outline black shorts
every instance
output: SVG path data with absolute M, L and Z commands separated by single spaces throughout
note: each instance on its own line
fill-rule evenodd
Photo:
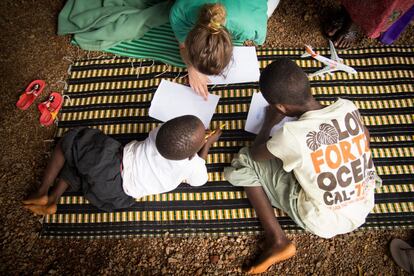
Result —
M 111 211 L 115 209 L 126 208 L 134 204 L 135 200 L 124 192 L 122 185 L 121 167 L 122 161 L 122 146 L 119 142 L 98 130 L 83 127 L 73 129 L 67 132 L 61 140 L 61 144 L 65 159 L 65 163 L 60 173 L 60 177 L 66 181 L 74 191 L 82 191 L 85 197 L 95 206 L 105 211 Z

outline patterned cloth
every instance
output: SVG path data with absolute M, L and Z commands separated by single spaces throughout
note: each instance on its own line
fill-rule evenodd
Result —
M 229 166 L 233 157 L 242 147 L 250 145 L 255 136 L 243 130 L 252 94 L 260 90 L 257 83 L 210 86 L 210 92 L 221 96 L 211 124 L 211 128 L 227 123 L 219 142 L 214 145 L 207 159 L 209 182 L 201 187 L 193 187 L 183 184 L 173 191 L 159 195 L 150 196 L 137 200 L 132 208 L 105 214 L 93 206 L 79 193 L 67 192 L 60 200 L 56 214 L 45 217 L 42 235 L 49 237 L 86 237 L 90 238 L 109 237 L 150 236 L 162 235 L 166 232 L 176 236 L 203 235 L 234 235 L 259 233 L 261 226 L 242 188 L 233 186 L 224 180 L 223 168 Z M 412 228 L 414 219 L 414 130 L 412 126 L 414 119 L 414 47 L 380 47 L 348 50 L 339 53 L 346 64 L 354 67 L 359 72 L 354 75 L 338 72 L 323 79 L 318 77 L 311 79 L 311 92 L 323 105 L 329 105 L 339 97 L 352 100 L 358 108 L 371 135 L 371 150 L 377 172 L 383 180 L 383 186 L 376 190 L 376 203 L 362 228 L 369 229 Z M 110 57 L 106 58 L 77 61 L 72 65 L 68 82 L 69 86 L 65 92 L 72 99 L 64 101 L 56 137 L 61 137 L 68 129 L 78 126 L 88 126 L 99 129 L 124 144 L 134 139 L 143 141 L 159 122 L 147 116 L 152 97 L 162 79 L 184 83 L 185 70 L 149 60 Z M 318 70 L 321 64 L 310 58 L 299 58 L 304 49 L 257 49 L 261 69 L 276 58 L 282 56 L 292 59 L 308 73 Z M 288 232 L 299 231 L 298 226 L 284 213 L 275 208 L 275 213 L 283 229 Z M 322 55 L 329 55 L 328 49 L 318 49 Z

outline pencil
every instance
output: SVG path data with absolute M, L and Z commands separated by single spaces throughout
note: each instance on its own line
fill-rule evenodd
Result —
M 207 139 L 211 136 L 217 131 L 215 130 L 213 130 L 213 131 L 206 135 L 205 138 L 206 139 Z M 226 126 L 226 123 L 224 123 L 220 125 L 219 128 L 222 129 Z

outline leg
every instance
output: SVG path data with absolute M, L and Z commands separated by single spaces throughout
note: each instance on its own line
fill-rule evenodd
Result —
M 270 203 L 269 200 L 262 187 L 244 187 L 249 200 L 253 206 L 264 229 L 266 242 L 267 246 L 264 251 L 254 263 L 247 271 L 250 274 L 262 273 L 268 269 L 272 265 L 287 259 L 295 255 L 296 251 L 295 247 L 288 239 L 284 233 L 277 219 L 274 215 L 273 208 Z
M 36 214 L 43 215 L 52 214 L 56 213 L 58 200 L 60 197 L 66 190 L 69 186 L 67 182 L 63 179 L 60 179 L 56 186 L 53 189 L 51 193 L 47 198 L 47 204 L 43 205 L 33 204 L 25 205 L 23 206 Z
M 64 155 L 61 146 L 61 142 L 59 141 L 53 152 L 52 156 L 48 163 L 42 180 L 41 185 L 37 191 L 29 195 L 26 200 L 23 201 L 23 204 L 27 204 L 46 205 L 48 202 L 48 198 L 47 196 L 49 188 L 52 186 L 55 180 L 63 166 L 65 161 Z
M 337 33 L 337 32 L 344 28 L 347 23 L 348 19 L 348 14 L 347 14 L 345 9 L 341 6 L 339 9 L 335 8 L 336 9 L 332 8 L 330 9 L 325 11 L 326 15 L 323 24 L 322 29 L 325 36 L 332 40 Z
M 356 25 L 351 21 L 349 26 L 338 32 L 338 33 L 333 40 L 333 41 L 335 45 L 336 46 L 340 48 L 348 48 L 352 46 L 357 40 L 359 31 L 358 30 L 358 26 Z
M 335 46 L 342 48 L 349 48 L 357 40 L 358 36 L 358 27 L 354 23 L 345 8 L 341 6 L 341 8 L 337 11 L 333 11 L 333 10 L 329 12 L 329 17 L 324 24 L 323 29 L 325 35 L 334 42 Z

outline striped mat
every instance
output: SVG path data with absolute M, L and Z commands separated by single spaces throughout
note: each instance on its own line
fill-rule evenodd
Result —
M 233 155 L 242 147 L 252 142 L 255 136 L 243 131 L 252 94 L 258 91 L 258 83 L 248 83 L 211 87 L 212 93 L 222 96 L 210 127 L 227 122 L 227 127 L 220 140 L 212 149 L 208 157 L 209 182 L 201 187 L 190 187 L 184 184 L 171 192 L 138 199 L 133 207 L 113 213 L 105 213 L 92 206 L 77 192 L 65 193 L 60 200 L 56 214 L 45 217 L 41 236 L 50 237 L 100 238 L 106 237 L 153 236 L 162 235 L 167 232 L 175 236 L 204 235 L 234 235 L 258 233 L 262 229 L 242 189 L 231 185 L 223 179 L 223 167 L 229 165 Z M 314 78 L 311 82 L 312 92 L 322 104 L 330 104 L 339 96 L 353 101 L 358 107 L 371 133 L 371 146 L 378 174 L 382 177 L 384 185 L 376 191 L 376 204 L 362 228 L 371 229 L 414 228 L 414 129 L 412 124 L 414 119 L 414 47 L 382 47 L 350 50 L 339 53 L 348 65 L 353 66 L 359 73 L 351 76 L 342 72 L 323 78 Z M 100 129 L 125 144 L 134 139 L 145 139 L 149 131 L 158 125 L 158 121 L 148 117 L 148 109 L 154 92 L 162 78 L 182 83 L 186 72 L 182 69 L 151 61 L 131 58 L 101 58 L 75 62 L 71 68 L 66 94 L 71 98 L 65 101 L 57 131 L 57 137 L 61 137 L 68 129 L 78 126 L 88 126 Z M 312 59 L 300 59 L 301 49 L 258 49 L 259 66 L 263 68 L 274 58 L 284 56 L 292 59 L 308 73 L 313 72 L 321 67 L 320 63 Z M 274 209 L 284 230 L 290 232 L 301 231 L 282 211 Z M 327 49 L 320 49 L 321 54 L 328 55 Z

